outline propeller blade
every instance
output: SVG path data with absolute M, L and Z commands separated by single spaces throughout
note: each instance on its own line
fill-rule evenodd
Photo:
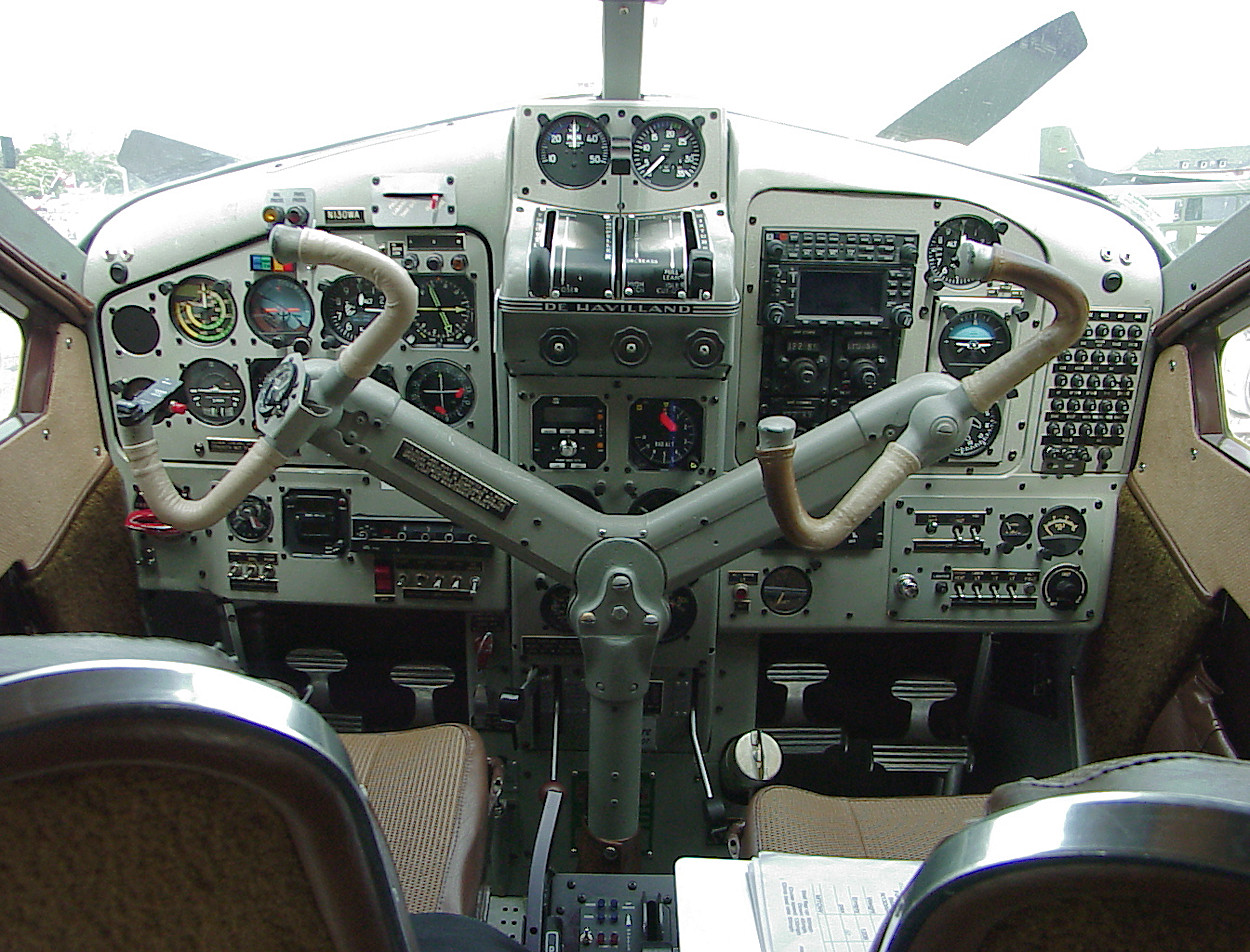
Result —
M 905 142 L 920 139 L 940 139 L 966 145 L 972 143 L 1013 111 L 1086 49 L 1087 41 L 1075 12 L 1069 12 L 1040 27 L 991 56 L 940 89 L 879 132 L 879 137 Z

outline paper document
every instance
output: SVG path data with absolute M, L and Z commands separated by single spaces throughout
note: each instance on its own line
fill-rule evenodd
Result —
M 764 952 L 856 952 L 867 950 L 894 903 L 921 864 L 915 861 L 834 858 L 763 852 L 752 860 L 747 883 Z
M 677 860 L 675 874 L 682 952 L 866 952 L 901 891 L 919 868 L 920 862 L 816 857 L 764 852 L 750 861 L 691 857 Z

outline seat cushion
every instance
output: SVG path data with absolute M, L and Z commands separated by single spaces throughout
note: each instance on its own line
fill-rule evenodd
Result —
M 758 792 L 750 802 L 743 842 L 743 853 L 748 856 L 765 850 L 814 855 L 866 858 L 923 860 L 939 841 L 985 814 L 986 796 L 980 795 L 929 797 L 859 798 L 825 796 L 786 786 L 769 786 Z
M 491 777 L 482 743 L 476 732 L 464 725 L 446 724 L 401 732 L 340 735 L 391 851 L 411 912 L 446 912 L 475 915 L 485 856 Z

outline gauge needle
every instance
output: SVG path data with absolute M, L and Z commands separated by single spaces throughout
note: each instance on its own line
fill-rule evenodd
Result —
M 443 309 L 437 293 L 432 286 L 429 289 L 430 296 L 433 301 L 443 325 L 446 333 L 451 334 L 452 326 Z
M 644 177 L 649 177 L 662 165 L 666 158 L 666 155 L 662 154 L 642 173 Z

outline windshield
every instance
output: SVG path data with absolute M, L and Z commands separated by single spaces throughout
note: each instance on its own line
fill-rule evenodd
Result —
M 183 173 L 228 159 L 262 158 L 545 97 L 596 95 L 601 87 L 601 4 L 596 0 L 468 0 L 446 5 L 359 0 L 345 18 L 341 5 L 315 0 L 295 8 L 228 1 L 205 7 L 155 2 L 76 8 L 71 18 L 50 20 L 37 5 L 22 5 L 9 13 L 7 66 L 28 93 L 7 101 L 0 132 L 6 140 L 4 181 L 72 238 L 78 237 L 125 192 L 154 184 L 115 164 L 124 139 L 135 128 L 196 147 Z M 1049 21 L 1074 9 L 1089 47 L 1012 113 L 969 145 L 920 140 L 906 146 L 988 169 L 1058 178 L 1097 189 L 1161 230 L 1178 251 L 1244 203 L 1243 177 L 1250 168 L 1250 116 L 1227 108 L 1227 90 L 1236 89 L 1250 7 L 1234 1 L 1133 10 L 1117 2 L 997 4 L 990 15 L 916 0 L 854 6 L 815 0 L 763 4 L 752 0 L 670 0 L 648 6 L 642 78 L 643 94 L 724 105 L 728 109 L 856 137 L 874 136 L 933 92 Z

